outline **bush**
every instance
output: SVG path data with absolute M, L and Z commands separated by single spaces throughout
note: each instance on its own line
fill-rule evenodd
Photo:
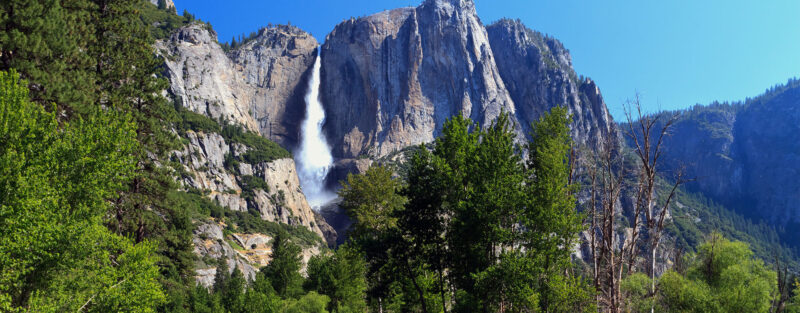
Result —
M 219 133 L 221 130 L 219 123 L 212 119 L 204 115 L 193 112 L 182 107 L 179 111 L 181 119 L 177 124 L 177 127 L 180 133 L 185 133 L 188 129 L 196 132 L 213 133 Z
M 241 177 L 242 197 L 249 201 L 253 201 L 255 194 L 255 190 L 260 189 L 269 192 L 269 187 L 265 181 L 260 177 L 255 176 L 251 175 L 245 175 Z
M 261 135 L 245 130 L 242 126 L 236 125 L 225 125 L 221 132 L 222 135 L 228 143 L 239 143 L 249 148 L 243 157 L 248 163 L 254 164 L 264 162 L 269 162 L 278 159 L 292 157 L 289 152 L 276 143 L 260 136 Z
M 225 216 L 228 223 L 237 225 L 237 231 L 244 233 L 261 233 L 268 234 L 273 236 L 282 230 L 286 231 L 291 237 L 298 240 L 292 240 L 303 246 L 313 246 L 322 243 L 322 239 L 315 233 L 303 226 L 295 226 L 263 220 L 258 212 L 254 211 L 242 212 L 239 211 L 225 210 Z

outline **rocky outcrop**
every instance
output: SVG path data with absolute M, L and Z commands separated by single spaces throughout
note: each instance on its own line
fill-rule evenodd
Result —
M 225 167 L 225 155 L 230 153 L 233 157 L 247 153 L 248 147 L 236 143 L 228 144 L 221 135 L 214 133 L 208 134 L 190 131 L 186 135 L 189 142 L 184 151 L 175 152 L 176 159 L 187 168 L 188 174 L 183 177 L 182 181 L 185 187 L 205 191 L 208 197 L 231 210 L 245 212 L 252 209 L 258 211 L 264 220 L 298 226 L 305 226 L 323 238 L 323 234 L 313 212 L 301 191 L 294 161 L 289 158 L 280 159 L 267 163 L 250 164 L 246 163 L 239 163 L 238 172 Z M 254 190 L 252 199 L 245 199 L 238 177 L 250 175 L 263 179 L 269 190 L 258 189 Z
M 217 119 L 239 124 L 287 147 L 292 147 L 298 142 L 300 122 L 304 114 L 303 96 L 306 88 L 307 75 L 315 60 L 317 43 L 312 36 L 293 26 L 278 26 L 261 29 L 256 37 L 227 54 L 217 42 L 216 33 L 204 24 L 196 23 L 177 30 L 168 40 L 157 43 L 157 48 L 164 57 L 166 66 L 165 73 L 170 82 L 170 92 L 180 105 L 190 110 Z
M 602 140 L 613 133 L 613 122 L 597 86 L 591 79 L 580 77 L 573 71 L 570 52 L 557 40 L 525 27 L 521 22 L 503 19 L 487 27 L 490 43 L 495 54 L 497 67 L 516 107 L 516 117 L 526 134 L 531 131 L 530 123 L 538 120 L 541 115 L 556 106 L 566 106 L 574 117 L 571 127 L 572 138 L 578 143 L 597 149 Z
M 199 221 L 194 233 L 193 241 L 194 251 L 200 258 L 196 270 L 196 281 L 201 285 L 207 287 L 213 286 L 214 279 L 220 262 L 226 262 L 230 272 L 237 268 L 241 271 L 248 280 L 253 280 L 260 268 L 268 265 L 271 260 L 272 250 L 272 237 L 264 234 L 251 234 L 235 233 L 225 236 L 222 230 L 224 226 L 210 219 L 209 220 Z M 319 247 L 313 246 L 303 248 L 301 252 L 302 261 L 305 265 L 311 257 L 320 253 Z
M 254 131 L 258 129 L 255 119 L 249 113 L 250 108 L 244 105 L 242 99 L 247 98 L 254 92 L 251 87 L 247 85 L 236 70 L 234 64 L 216 42 L 216 34 L 203 24 L 196 23 L 180 29 L 171 35 L 169 40 L 157 43 L 157 47 L 165 57 L 166 69 L 165 73 L 170 82 L 170 92 L 175 100 L 181 106 L 197 113 L 203 114 L 218 120 L 227 120 L 233 123 L 241 124 Z
M 432 141 L 441 129 L 443 122 L 452 115 L 461 114 L 480 124 L 487 124 L 504 111 L 512 115 L 520 139 L 525 138 L 530 124 L 553 106 L 566 105 L 574 116 L 573 135 L 579 143 L 595 144 L 611 132 L 613 123 L 596 85 L 591 80 L 578 77 L 572 69 L 569 53 L 558 41 L 527 29 L 520 22 L 502 21 L 485 28 L 477 16 L 472 0 L 428 0 L 418 7 L 391 10 L 341 23 L 328 36 L 322 48 L 322 98 L 328 118 L 325 130 L 334 147 L 334 157 L 345 159 L 362 156 L 381 157 L 407 146 Z
M 287 158 L 253 164 L 243 162 L 238 164 L 238 169 L 226 168 L 225 158 L 244 155 L 250 148 L 238 143 L 229 143 L 219 134 L 187 131 L 185 135 L 187 143 L 184 150 L 174 152 L 173 158 L 185 167 L 180 180 L 185 189 L 198 190 L 220 205 L 234 211 L 257 211 L 263 220 L 307 228 L 322 238 L 328 238 L 330 245 L 336 242 L 335 234 L 322 217 L 317 215 L 308 204 L 301 190 L 293 159 Z M 269 234 L 253 233 L 233 233 L 227 237 L 223 235 L 221 222 L 210 219 L 197 221 L 198 225 L 193 238 L 194 250 L 201 260 L 197 266 L 196 275 L 197 281 L 205 286 L 212 284 L 218 262 L 228 262 L 228 267 L 231 271 L 237 266 L 248 278 L 253 278 L 259 268 L 268 264 L 271 252 L 268 242 L 272 239 Z M 252 196 L 246 197 L 240 184 L 243 176 L 253 176 L 263 180 L 268 188 L 252 190 Z M 318 254 L 321 249 L 317 244 L 303 247 L 303 256 L 306 261 L 313 255 Z
M 228 54 L 245 83 L 252 88 L 253 93 L 239 102 L 252 109 L 251 114 L 257 123 L 261 134 L 288 147 L 293 147 L 299 140 L 300 125 L 305 113 L 305 105 L 303 97 L 307 88 L 307 80 L 317 55 L 317 42 L 314 37 L 298 28 L 290 26 L 277 26 L 260 30 L 259 35 Z
M 174 8 L 175 6 L 173 0 L 164 0 L 164 2 L 166 6 L 167 9 Z M 160 0 L 149 0 L 151 4 L 158 6 L 158 4 Z

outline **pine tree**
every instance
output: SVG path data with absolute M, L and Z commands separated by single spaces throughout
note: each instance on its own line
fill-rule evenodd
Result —
M 86 47 L 93 42 L 91 22 L 87 13 L 92 7 L 91 3 L 85 0 L 31 0 L 29 1 L 3 1 L 0 5 L 0 42 L 0 70 L 16 69 L 23 78 L 29 82 L 31 100 L 43 104 L 57 103 L 60 109 L 71 115 L 71 110 L 81 111 L 86 107 L 92 105 L 97 98 L 94 87 L 96 79 L 92 70 L 94 62 L 91 55 L 84 52 Z
M 347 244 L 338 248 L 332 256 L 316 256 L 309 260 L 307 269 L 308 279 L 305 284 L 307 290 L 315 291 L 331 298 L 327 309 L 334 312 L 366 312 L 365 294 L 367 285 L 366 278 L 366 266 L 363 255 L 350 245 Z
M 247 286 L 247 282 L 242 272 L 238 269 L 237 265 L 234 269 L 226 285 L 227 285 L 225 290 L 223 290 L 222 299 L 222 303 L 229 312 L 236 313 L 244 313 L 243 307 L 244 303 L 245 290 Z
M 276 293 L 282 297 L 294 297 L 298 295 L 302 292 L 302 277 L 299 272 L 301 265 L 300 247 L 290 241 L 289 235 L 285 230 L 281 229 L 273 239 L 271 260 L 269 264 L 260 270 L 271 283 Z
M 223 257 L 218 260 L 218 265 L 216 269 L 214 280 L 213 289 L 214 294 L 220 294 L 224 292 L 228 287 L 228 282 L 230 281 L 231 275 L 227 262 L 227 260 Z

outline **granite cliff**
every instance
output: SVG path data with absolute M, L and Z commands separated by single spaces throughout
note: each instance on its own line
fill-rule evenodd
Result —
M 308 73 L 316 57 L 317 41 L 309 34 L 293 26 L 279 26 L 261 29 L 254 39 L 227 53 L 218 44 L 215 32 L 203 24 L 197 23 L 179 29 L 167 40 L 159 42 L 157 47 L 165 57 L 166 75 L 170 81 L 170 93 L 182 107 L 213 118 L 237 123 L 287 147 L 292 147 L 298 143 L 300 122 L 304 113 L 303 96 Z
M 333 145 L 334 156 L 340 159 L 385 156 L 406 146 L 432 141 L 438 134 L 445 120 L 454 114 L 462 114 L 481 125 L 488 124 L 502 112 L 511 113 L 519 139 L 526 138 L 530 124 L 551 107 L 558 105 L 567 106 L 574 117 L 572 131 L 577 143 L 594 145 L 611 132 L 613 123 L 597 87 L 591 80 L 578 77 L 572 69 L 570 55 L 559 42 L 527 28 L 519 22 L 504 20 L 485 27 L 476 14 L 474 3 L 469 0 L 429 0 L 414 8 L 396 9 L 342 22 L 328 35 L 322 49 L 322 98 L 328 118 L 326 131 Z

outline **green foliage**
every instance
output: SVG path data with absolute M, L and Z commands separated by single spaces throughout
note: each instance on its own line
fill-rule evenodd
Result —
M 263 178 L 257 176 L 249 175 L 241 176 L 242 197 L 247 200 L 253 201 L 255 197 L 255 190 L 259 189 L 269 193 L 269 187 Z
M 339 246 L 335 254 L 327 256 L 321 255 L 310 258 L 307 267 L 308 278 L 305 284 L 305 289 L 317 292 L 330 298 L 327 309 L 332 312 L 366 312 L 365 292 L 367 287 L 366 278 L 366 265 L 363 255 L 350 245 Z
M 180 108 L 179 113 L 181 118 L 179 122 L 176 123 L 176 127 L 181 134 L 184 134 L 188 129 L 196 132 L 213 133 L 217 133 L 221 132 L 221 128 L 218 122 L 204 115 L 196 113 L 184 108 Z
M 685 276 L 673 271 L 666 272 L 659 281 L 660 304 L 665 310 L 672 311 L 707 312 L 769 312 L 772 302 L 777 295 L 777 277 L 775 272 L 770 270 L 761 260 L 753 257 L 753 253 L 745 243 L 728 240 L 715 233 L 710 235 L 708 240 L 699 247 L 697 255 L 687 256 L 690 264 Z
M 225 288 L 222 292 L 222 303 L 229 311 L 236 312 L 243 312 L 245 296 L 245 290 L 247 283 L 242 272 L 238 268 L 235 268 L 227 281 Z
M 287 299 L 284 303 L 284 307 L 282 312 L 289 313 L 305 313 L 309 312 L 320 313 L 326 313 L 330 312 L 325 309 L 329 301 L 328 297 L 324 295 L 320 295 L 312 291 L 297 300 L 291 299 Z
M 152 256 L 153 245 L 145 242 L 135 245 L 125 238 L 111 233 L 101 225 L 101 219 L 108 208 L 108 203 L 133 175 L 134 163 L 132 152 L 137 148 L 134 129 L 130 117 L 112 111 L 95 113 L 88 117 L 59 125 L 54 114 L 48 113 L 40 106 L 29 101 L 25 82 L 19 82 L 16 72 L 0 72 L 0 182 L 0 255 L 0 307 L 5 310 L 32 305 L 44 311 L 74 310 L 86 303 L 87 310 L 102 312 L 107 309 L 150 312 L 164 297 L 156 279 L 158 275 Z
M 348 174 L 347 181 L 342 183 L 342 187 L 339 191 L 339 196 L 343 199 L 340 205 L 354 221 L 350 231 L 351 238 L 363 238 L 374 239 L 380 232 L 395 228 L 397 224 L 394 212 L 401 209 L 406 199 L 398 194 L 402 186 L 400 181 L 392 178 L 392 172 L 383 166 L 370 167 L 364 175 L 358 175 Z
M 779 235 L 775 228 L 763 222 L 755 223 L 739 214 L 728 209 L 699 194 L 691 193 L 680 189 L 675 196 L 676 202 L 681 204 L 672 207 L 672 214 L 677 217 L 665 229 L 668 234 L 674 238 L 678 247 L 691 252 L 702 243 L 705 235 L 716 231 L 730 239 L 746 242 L 759 258 L 767 260 L 773 259 L 776 248 L 784 253 L 789 253 L 791 258 L 791 251 L 788 247 L 781 244 Z M 800 267 L 792 258 L 784 261 L 793 269 Z
M 165 39 L 176 30 L 181 27 L 188 25 L 194 21 L 194 16 L 185 11 L 182 17 L 178 15 L 172 10 L 165 10 L 151 4 L 150 1 L 142 0 L 138 3 L 137 8 L 140 12 L 139 16 L 143 24 L 149 26 L 149 31 L 151 36 L 156 39 Z
M 623 294 L 623 299 L 625 299 L 624 307 L 631 312 L 648 312 L 651 308 L 653 299 L 650 290 L 652 281 L 646 273 L 637 272 L 628 276 L 621 282 L 620 289 Z
M 290 153 L 279 145 L 253 132 L 245 130 L 242 126 L 228 124 L 223 127 L 221 133 L 225 140 L 230 144 L 239 143 L 248 147 L 248 151 L 244 154 L 243 158 L 247 163 L 254 164 L 265 162 L 270 162 L 277 159 L 292 157 Z
M 281 232 L 286 232 L 294 240 L 299 244 L 305 247 L 313 246 L 317 246 L 323 243 L 322 239 L 315 233 L 303 226 L 295 226 L 286 224 L 263 220 L 258 212 L 248 211 L 249 212 L 233 211 L 222 208 L 227 223 L 235 225 L 237 231 L 245 233 L 258 233 L 276 235 Z
M 299 273 L 301 265 L 300 247 L 291 242 L 288 233 L 280 231 L 273 238 L 271 259 L 270 264 L 260 270 L 272 284 L 273 289 L 282 297 L 294 297 L 302 293 L 302 278 Z
M 58 0 L 32 0 L 28 1 L 4 1 L 0 7 L 0 47 L 0 70 L 7 71 L 15 68 L 30 85 L 32 101 L 44 104 L 56 103 L 62 108 L 68 107 L 82 109 L 94 103 L 97 97 L 94 87 L 97 79 L 93 71 L 94 60 L 92 55 L 80 50 L 91 40 L 95 31 L 90 13 L 94 6 L 92 2 L 87 0 L 79 0 L 69 1 L 67 5 Z
M 670 310 L 684 312 L 721 312 L 721 308 L 714 298 L 713 292 L 709 286 L 703 282 L 693 281 L 673 271 L 668 271 L 659 280 L 660 299 L 664 303 L 658 307 L 664 306 L 666 310 Z
M 507 114 L 502 114 L 488 127 L 479 130 L 467 119 L 458 115 L 447 121 L 431 152 L 424 146 L 417 148 L 405 168 L 405 184 L 384 167 L 372 167 L 364 175 L 350 175 L 339 195 L 343 198 L 341 205 L 355 223 L 351 228 L 351 242 L 367 254 L 368 266 L 369 297 L 386 299 L 388 311 L 448 311 L 465 312 L 507 310 L 518 311 L 594 311 L 593 291 L 588 284 L 570 273 L 572 266 L 569 249 L 577 239 L 577 233 L 582 230 L 581 216 L 575 212 L 574 187 L 569 183 L 571 143 L 568 130 L 569 118 L 566 109 L 556 108 L 534 125 L 534 143 L 528 146 L 530 158 L 526 167 L 515 144 L 513 127 Z
M 794 294 L 790 301 L 787 305 L 786 308 L 786 312 L 789 313 L 796 313 L 800 312 L 800 280 L 795 279 L 793 288 L 794 288 L 793 294 L 794 292 Z
M 225 213 L 225 209 L 214 202 L 196 192 L 174 191 L 174 190 L 167 194 L 167 202 L 173 207 L 185 208 L 188 216 L 194 218 L 199 218 L 209 216 L 216 218 L 222 218 Z

